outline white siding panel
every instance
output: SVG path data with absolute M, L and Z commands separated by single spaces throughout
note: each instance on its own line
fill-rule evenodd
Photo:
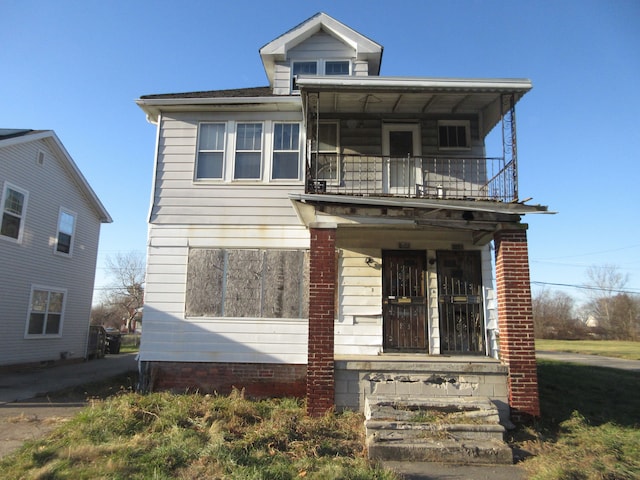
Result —
M 332 36 L 323 32 L 319 32 L 288 51 L 288 57 L 292 59 L 314 59 L 318 58 L 325 59 L 348 59 L 355 58 L 356 54 L 355 49 Z

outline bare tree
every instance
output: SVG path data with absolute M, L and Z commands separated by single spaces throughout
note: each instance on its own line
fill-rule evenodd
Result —
M 602 266 L 592 266 L 587 269 L 586 274 L 588 282 L 585 286 L 590 292 L 589 308 L 593 316 L 597 321 L 599 326 L 610 332 L 616 321 L 613 317 L 615 302 L 615 298 L 621 293 L 628 281 L 628 275 L 621 273 L 618 267 L 614 265 L 606 264 Z
M 534 331 L 536 338 L 564 338 L 568 339 L 581 337 L 584 333 L 584 327 L 576 318 L 574 312 L 574 299 L 569 295 L 560 291 L 553 291 L 543 290 L 533 297 L 532 301 L 534 324 Z
M 119 253 L 112 257 L 107 258 L 106 263 L 112 282 L 105 299 L 105 303 L 117 309 L 123 320 L 123 324 L 129 332 L 135 331 L 136 321 L 140 319 L 144 300 L 145 261 L 141 253 L 133 251 L 126 253 Z

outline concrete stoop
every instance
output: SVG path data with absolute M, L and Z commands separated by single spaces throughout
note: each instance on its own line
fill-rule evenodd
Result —
M 504 427 L 500 425 L 497 407 L 488 398 L 474 397 L 407 398 L 395 396 L 371 396 L 366 399 L 365 408 L 366 441 L 369 457 L 378 460 L 415 461 L 426 461 L 465 464 L 513 464 L 513 455 L 511 449 L 503 442 Z

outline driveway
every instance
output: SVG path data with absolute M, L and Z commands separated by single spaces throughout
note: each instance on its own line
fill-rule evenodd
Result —
M 16 450 L 26 441 L 41 438 L 61 423 L 66 421 L 87 405 L 86 395 L 81 392 L 60 392 L 68 388 L 104 380 L 128 372 L 137 372 L 136 353 L 131 354 L 109 355 L 102 359 L 79 363 L 45 368 L 34 368 L 20 372 L 0 373 L 0 459 Z

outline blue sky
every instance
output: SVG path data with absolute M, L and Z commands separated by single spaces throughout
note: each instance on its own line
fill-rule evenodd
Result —
M 390 76 L 531 78 L 534 88 L 517 106 L 520 196 L 550 207 L 557 215 L 529 216 L 529 250 L 534 291 L 543 283 L 581 286 L 586 281 L 585 272 L 589 266 L 616 265 L 630 278 L 626 289 L 640 293 L 640 222 L 635 216 L 640 172 L 638 146 L 640 138 L 640 1 L 632 0 L 523 1 L 519 0 L 383 1 L 379 0 L 321 1 L 196 1 L 0 0 L 0 128 L 53 129 L 57 134 L 115 220 L 102 228 L 96 283 L 98 289 L 106 285 L 104 259 L 119 252 L 145 251 L 155 137 L 155 129 L 134 102 L 140 95 L 267 85 L 267 81 L 257 49 L 321 10 L 384 46 L 381 75 Z M 547 289 L 560 289 L 581 300 L 584 290 L 550 285 Z

